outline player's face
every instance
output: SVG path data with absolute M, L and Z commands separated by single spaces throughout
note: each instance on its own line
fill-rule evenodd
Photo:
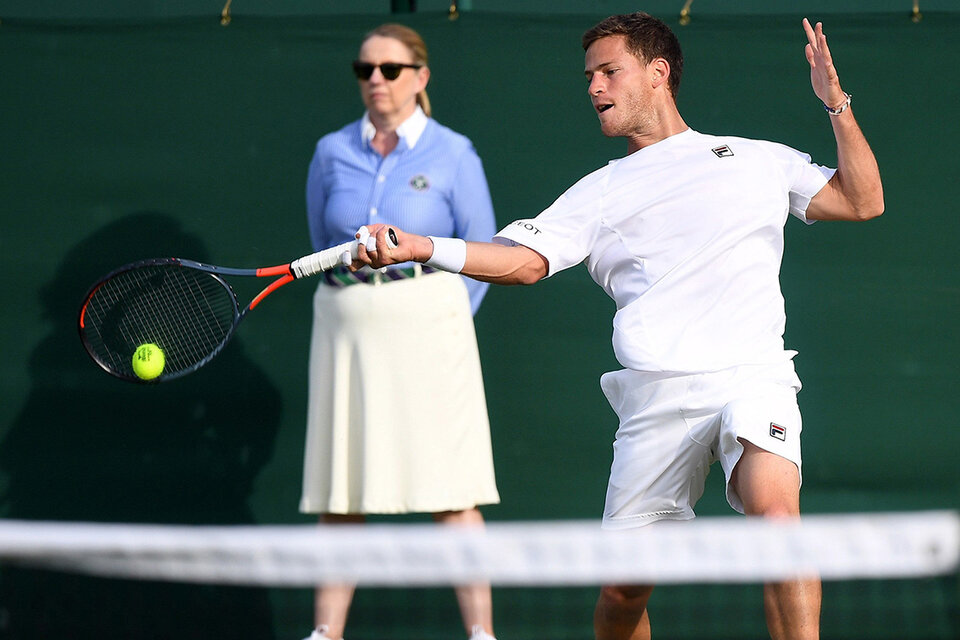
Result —
M 373 117 L 379 116 L 404 119 L 413 113 L 416 107 L 416 95 L 425 88 L 429 77 L 429 72 L 425 66 L 419 69 L 403 68 L 397 78 L 393 80 L 386 79 L 379 68 L 375 68 L 369 79 L 358 80 L 361 96 L 366 107 Z M 372 36 L 363 42 L 357 59 L 374 65 L 378 65 L 389 62 L 411 64 L 415 62 L 412 54 L 405 44 L 395 39 L 381 36 Z
M 602 133 L 609 137 L 641 135 L 652 127 L 656 116 L 653 106 L 653 90 L 650 81 L 651 65 L 645 65 L 634 55 L 627 50 L 624 36 L 609 36 L 597 40 L 590 45 L 585 54 L 585 71 L 590 99 L 600 121 Z

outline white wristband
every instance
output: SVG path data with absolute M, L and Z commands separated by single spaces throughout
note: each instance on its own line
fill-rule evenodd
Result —
M 466 258 L 466 242 L 458 238 L 440 238 L 432 236 L 427 236 L 433 242 L 433 252 L 431 256 L 424 264 L 434 268 L 454 273 L 460 273 L 464 266 Z

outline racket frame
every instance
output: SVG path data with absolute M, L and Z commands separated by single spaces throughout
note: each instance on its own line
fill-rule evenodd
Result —
M 172 380 L 193 372 L 209 363 L 225 348 L 232 338 L 238 326 L 248 311 L 258 304 L 268 293 L 293 280 L 293 276 L 279 278 L 258 294 L 251 303 L 241 310 L 235 291 L 231 285 L 223 276 L 256 276 L 261 269 L 238 269 L 215 266 L 187 259 L 171 257 L 139 260 L 122 266 L 104 276 L 87 291 L 78 314 L 78 329 L 82 343 L 88 355 L 103 371 L 119 379 L 142 384 L 154 384 Z M 98 290 L 110 280 L 124 273 L 147 267 L 168 267 L 192 269 L 205 273 L 227 292 L 231 304 L 232 320 L 219 344 L 195 364 L 169 373 L 164 372 L 157 378 L 146 380 L 119 370 L 100 356 L 88 337 L 86 329 L 86 316 L 89 303 Z M 289 271 L 289 265 L 264 269 L 264 276 L 268 276 L 278 269 Z
M 177 257 L 145 259 L 127 264 L 112 271 L 98 280 L 87 292 L 78 314 L 78 330 L 86 352 L 102 370 L 119 379 L 144 384 L 151 384 L 172 380 L 196 371 L 214 359 L 229 343 L 241 321 L 268 296 L 278 289 L 294 280 L 315 275 L 357 257 L 360 243 L 372 250 L 375 246 L 375 240 L 362 226 L 357 240 L 345 243 L 308 255 L 289 263 L 270 267 L 252 268 L 238 268 L 224 267 Z M 152 380 L 145 380 L 118 370 L 99 356 L 87 336 L 85 320 L 89 303 L 98 290 L 108 281 L 125 272 L 149 266 L 166 266 L 197 270 L 208 274 L 228 293 L 232 306 L 233 320 L 219 344 L 195 364 L 170 373 L 163 373 Z M 223 276 L 276 278 L 259 292 L 244 308 L 240 309 L 235 290 Z M 397 237 L 393 229 L 388 229 L 387 244 L 392 248 L 397 246 Z

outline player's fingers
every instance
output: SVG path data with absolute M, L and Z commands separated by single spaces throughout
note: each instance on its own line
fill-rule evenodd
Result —
M 378 230 L 375 236 L 376 246 L 375 250 L 377 250 L 378 258 L 382 260 L 388 255 L 388 247 L 385 238 L 386 229 L 383 228 Z
M 377 258 L 380 263 L 385 264 L 393 264 L 397 261 L 394 255 L 394 250 L 398 245 L 396 232 L 390 227 L 385 225 L 376 232 L 377 254 Z
M 803 27 L 808 40 L 809 46 L 815 46 L 816 40 L 816 36 L 813 28 L 807 18 L 803 18 Z
M 827 41 L 827 37 L 823 32 L 821 23 L 818 23 L 818 52 L 828 64 L 832 59 Z
M 347 268 L 351 271 L 356 271 L 369 262 L 369 258 L 366 253 L 365 243 L 361 242 L 358 245 L 357 256 Z
M 370 229 L 366 226 L 360 226 L 355 234 L 355 238 L 360 246 L 365 245 L 370 236 Z

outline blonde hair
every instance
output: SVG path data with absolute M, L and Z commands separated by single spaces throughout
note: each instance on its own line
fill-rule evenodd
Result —
M 426 45 L 422 38 L 415 30 L 400 24 L 389 23 L 378 26 L 364 36 L 363 42 L 374 36 L 380 36 L 394 39 L 405 45 L 412 55 L 413 63 L 428 66 L 428 55 Z M 417 103 L 429 118 L 432 114 L 430 102 L 425 89 L 417 93 Z

